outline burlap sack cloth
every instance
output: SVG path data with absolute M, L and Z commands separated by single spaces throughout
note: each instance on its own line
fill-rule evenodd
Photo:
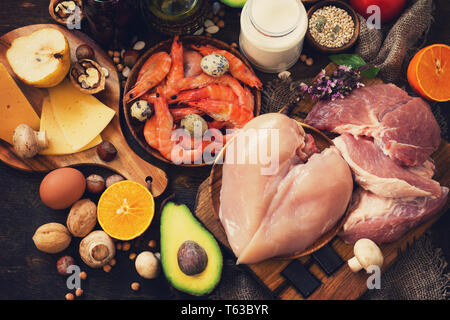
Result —
M 433 4 L 431 0 L 410 0 L 409 6 L 396 22 L 379 30 L 374 29 L 369 30 L 364 19 L 360 16 L 361 24 L 360 39 L 355 49 L 356 53 L 363 57 L 365 61 L 381 67 L 380 77 L 387 82 L 393 82 L 407 90 L 406 84 L 401 76 L 406 74 L 406 68 L 411 58 L 425 42 L 427 33 L 432 23 Z M 441 249 L 434 247 L 427 232 L 408 249 L 400 255 L 392 267 L 387 270 L 382 276 L 380 290 L 369 290 L 361 299 L 392 299 L 396 300 L 417 299 L 438 300 L 450 298 L 450 275 L 447 271 L 447 263 Z M 230 299 L 234 300 L 261 299 L 273 299 L 273 295 L 250 276 L 230 258 L 225 258 L 221 283 L 210 297 L 212 299 Z M 308 83 L 311 79 L 294 80 L 289 78 L 285 80 L 277 79 L 268 84 L 263 94 L 262 112 L 278 112 L 280 107 L 298 100 L 298 87 L 301 82 Z M 440 125 L 444 138 L 448 139 L 447 121 L 441 114 L 439 106 L 435 104 L 431 106 Z

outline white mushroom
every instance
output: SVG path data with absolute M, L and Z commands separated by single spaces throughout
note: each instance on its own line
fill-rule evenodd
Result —
M 48 142 L 45 131 L 35 131 L 29 126 L 25 124 L 21 124 L 14 129 L 13 139 L 14 149 L 19 156 L 23 158 L 32 158 L 42 150 L 48 148 Z
M 152 279 L 156 278 L 159 274 L 160 270 L 159 261 L 153 253 L 149 251 L 143 251 L 136 257 L 135 264 L 136 270 L 141 277 L 148 279 Z
M 363 269 L 367 270 L 368 267 L 374 265 L 381 267 L 384 260 L 383 255 L 380 249 L 375 242 L 369 239 L 364 238 L 357 241 L 354 246 L 354 257 L 347 261 L 350 268 L 353 272 L 357 272 Z
M 103 231 L 98 230 L 92 232 L 85 237 L 80 243 L 79 252 L 82 259 L 87 265 L 93 268 L 98 268 L 103 266 L 107 264 L 115 255 L 115 246 L 113 240 Z

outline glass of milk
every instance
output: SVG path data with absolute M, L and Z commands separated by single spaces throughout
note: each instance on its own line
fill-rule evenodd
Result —
M 242 10 L 240 22 L 241 26 L 239 41 L 241 51 L 256 68 L 264 72 L 273 73 L 277 73 L 286 70 L 296 63 L 300 56 L 303 46 L 304 39 L 308 25 L 308 20 L 307 13 L 301 1 L 297 0 L 248 0 Z

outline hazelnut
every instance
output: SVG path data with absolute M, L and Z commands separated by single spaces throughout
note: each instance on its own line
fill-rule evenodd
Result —
M 110 266 L 112 267 L 116 265 L 117 261 L 114 259 L 112 259 L 109 263 Z
M 106 162 L 110 162 L 110 161 L 114 160 L 117 154 L 117 150 L 114 146 L 113 144 L 108 141 L 104 141 L 98 145 L 97 148 L 97 153 L 100 158 L 101 159 Z
M 125 179 L 121 176 L 116 174 L 109 176 L 106 180 L 106 188 L 108 188 L 113 184 L 124 180 Z
M 95 53 L 93 49 L 89 46 L 87 44 L 83 44 L 79 46 L 78 46 L 76 50 L 76 56 L 77 60 L 81 60 L 86 59 L 94 60 L 95 58 Z
M 178 264 L 182 272 L 190 276 L 198 274 L 204 271 L 206 267 L 208 262 L 208 258 L 205 250 L 197 243 L 190 240 L 186 240 L 180 247 L 178 251 L 177 256 Z
M 136 258 L 137 254 L 135 253 L 130 253 L 129 258 L 130 260 L 134 260 Z
M 83 294 L 83 290 L 81 288 L 77 288 L 75 292 L 75 294 L 78 298 L 79 297 Z
M 86 280 L 87 278 L 87 273 L 83 271 L 83 272 L 80 273 L 80 279 L 82 280 Z
M 134 291 L 138 291 L 140 287 L 140 284 L 137 282 L 133 282 L 131 285 L 131 289 Z
M 130 250 L 131 246 L 132 245 L 128 242 L 124 242 L 123 245 L 123 249 L 121 250 L 126 251 Z
M 95 174 L 92 174 L 86 178 L 86 185 L 87 189 L 90 193 L 97 194 L 98 194 L 104 191 L 105 187 L 105 181 L 103 177 Z
M 123 64 L 131 68 L 135 65 L 139 57 L 139 52 L 135 50 L 126 50 L 123 56 Z
M 70 274 L 67 269 L 68 269 L 69 266 L 75 265 L 75 260 L 70 256 L 64 256 L 60 258 L 59 258 L 56 265 L 58 273 L 64 276 L 66 276 Z
M 222 28 L 226 25 L 225 24 L 223 20 L 219 20 L 217 24 L 218 27 Z
M 103 266 L 103 268 L 104 272 L 109 273 L 111 271 L 112 267 L 110 265 L 107 265 Z
M 307 55 L 303 54 L 300 56 L 300 60 L 303 62 L 306 62 L 307 58 L 308 59 Z
M 65 295 L 65 299 L 68 300 L 74 300 L 74 295 L 72 293 L 68 293 Z
M 314 62 L 312 58 L 307 58 L 305 63 L 306 63 L 307 66 L 312 66 Z
M 156 241 L 154 240 L 150 240 L 148 244 L 149 247 L 154 248 L 156 247 Z
M 120 57 L 116 57 L 116 55 L 113 59 L 114 64 L 119 64 L 120 62 Z
M 111 50 L 108 50 L 108 56 L 112 58 L 113 58 L 114 54 L 115 53 Z

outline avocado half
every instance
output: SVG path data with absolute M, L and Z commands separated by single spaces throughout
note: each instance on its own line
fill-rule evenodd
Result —
M 216 286 L 220 280 L 222 271 L 223 259 L 221 251 L 217 242 L 211 233 L 204 228 L 196 219 L 192 214 L 186 205 L 178 205 L 172 202 L 168 202 L 162 209 L 160 230 L 161 236 L 161 263 L 164 274 L 170 283 L 177 289 L 192 295 L 200 296 L 210 293 Z M 205 250 L 208 259 L 206 267 L 202 272 L 194 275 L 188 275 L 182 272 L 178 263 L 178 251 L 181 245 L 188 240 L 194 241 Z
M 228 6 L 236 8 L 243 7 L 245 4 L 247 0 L 221 0 L 221 2 Z

